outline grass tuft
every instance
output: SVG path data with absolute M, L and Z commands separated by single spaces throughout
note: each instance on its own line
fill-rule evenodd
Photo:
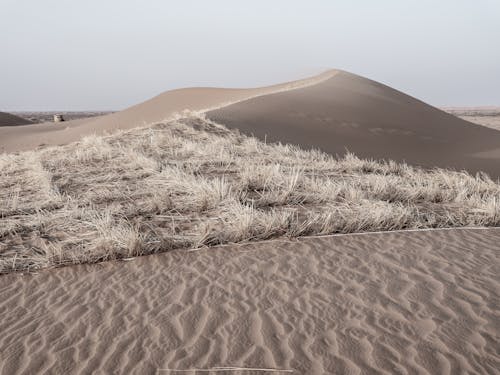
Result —
M 0 273 L 22 270 L 32 270 L 69 264 L 92 263 L 178 249 L 274 238 L 407 229 L 500 225 L 500 185 L 485 174 L 472 176 L 467 173 L 439 169 L 427 170 L 391 161 L 363 160 L 350 153 L 338 159 L 316 150 L 307 151 L 292 145 L 268 144 L 229 130 L 197 114 L 168 122 L 105 137 L 90 136 L 77 143 L 16 154 L 0 154 Z

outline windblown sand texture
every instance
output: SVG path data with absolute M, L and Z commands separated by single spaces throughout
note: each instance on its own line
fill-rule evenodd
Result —
M 192 252 L 179 251 L 134 259 L 128 262 L 66 267 L 33 275 L 12 274 L 0 277 L 0 372 L 7 374 L 79 373 L 176 374 L 162 369 L 203 369 L 224 366 L 287 369 L 296 374 L 461 374 L 498 374 L 500 366 L 500 284 L 499 229 L 387 233 L 303 239 L 295 242 L 279 241 L 205 249 Z M 272 372 L 239 371 L 238 374 L 259 374 Z
M 28 120 L 18 116 L 8 113 L 4 112 L 0 112 L 0 127 L 23 125 L 31 124 L 31 121 Z
M 388 159 L 420 166 L 450 168 L 472 172 L 484 171 L 496 178 L 500 177 L 500 131 L 467 122 L 384 85 L 350 73 L 340 71 L 331 78 L 310 86 L 242 101 L 207 113 L 208 117 L 217 122 L 267 141 L 291 143 L 306 148 L 317 148 L 334 155 L 342 155 L 349 151 L 364 158 Z

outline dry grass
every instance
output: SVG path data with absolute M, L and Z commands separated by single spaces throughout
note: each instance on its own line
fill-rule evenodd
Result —
M 472 176 L 466 173 L 438 170 L 428 171 L 402 164 L 359 159 L 351 154 L 339 160 L 318 151 L 305 151 L 290 145 L 266 144 L 230 131 L 201 117 L 193 116 L 108 137 L 87 137 L 78 143 L 17 154 L 0 155 L 0 272 L 37 269 L 75 263 L 88 263 L 184 248 L 188 248 L 277 237 L 406 229 L 470 226 L 498 226 L 500 222 L 500 185 L 484 175 Z

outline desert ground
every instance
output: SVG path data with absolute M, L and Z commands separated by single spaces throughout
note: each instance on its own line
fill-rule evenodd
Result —
M 489 127 L 493 129 L 500 130 L 500 107 L 451 107 L 447 107 L 442 109 L 447 112 L 463 119 L 467 121 Z
M 10 373 L 242 373 L 350 374 L 399 373 L 445 374 L 464 373 L 493 374 L 500 368 L 500 246 L 500 131 L 462 119 L 463 113 L 447 113 L 377 82 L 343 71 L 331 70 L 315 77 L 262 88 L 246 89 L 193 88 L 170 91 L 120 112 L 57 124 L 49 123 L 0 126 L 0 270 L 0 372 Z
M 407 373 L 424 374 L 497 373 L 500 365 L 498 342 L 500 334 L 499 262 L 498 251 L 500 229 L 408 232 L 304 238 L 298 241 L 282 240 L 208 248 L 188 252 L 181 250 L 131 260 L 61 268 L 32 275 L 11 274 L 1 277 L 1 373 L 117 373 L 130 374 L 179 373 L 173 370 L 208 369 L 219 367 L 274 369 L 300 374 Z M 239 370 L 239 374 L 277 373 Z
M 63 116 L 64 120 L 73 120 L 89 118 L 95 117 L 102 116 L 112 113 L 112 111 L 23 111 L 19 112 L 14 112 L 15 115 L 21 117 L 30 121 L 35 124 L 48 123 L 53 122 L 54 115 L 59 114 Z

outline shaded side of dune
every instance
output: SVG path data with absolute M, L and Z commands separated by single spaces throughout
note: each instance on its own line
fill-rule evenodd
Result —
M 295 242 L 277 241 L 204 249 L 192 252 L 181 251 L 139 258 L 129 261 L 70 267 L 29 275 L 11 274 L 0 278 L 0 373 L 157 373 L 162 369 L 184 370 L 225 366 L 289 369 L 298 374 L 403 373 L 495 373 L 500 366 L 498 343 L 500 339 L 500 290 L 499 229 L 389 233 L 303 239 Z
M 307 148 L 317 148 L 334 155 L 342 155 L 350 151 L 363 158 L 392 159 L 426 167 L 441 167 L 474 172 L 482 170 L 498 178 L 500 173 L 500 132 L 467 122 L 384 85 L 346 72 L 341 72 L 333 77 L 316 85 L 285 92 L 268 95 L 240 102 L 208 113 L 209 118 L 227 126 L 272 142 L 292 143 Z
M 28 120 L 18 116 L 8 113 L 4 112 L 0 112 L 0 127 L 13 126 L 32 124 L 32 122 Z

